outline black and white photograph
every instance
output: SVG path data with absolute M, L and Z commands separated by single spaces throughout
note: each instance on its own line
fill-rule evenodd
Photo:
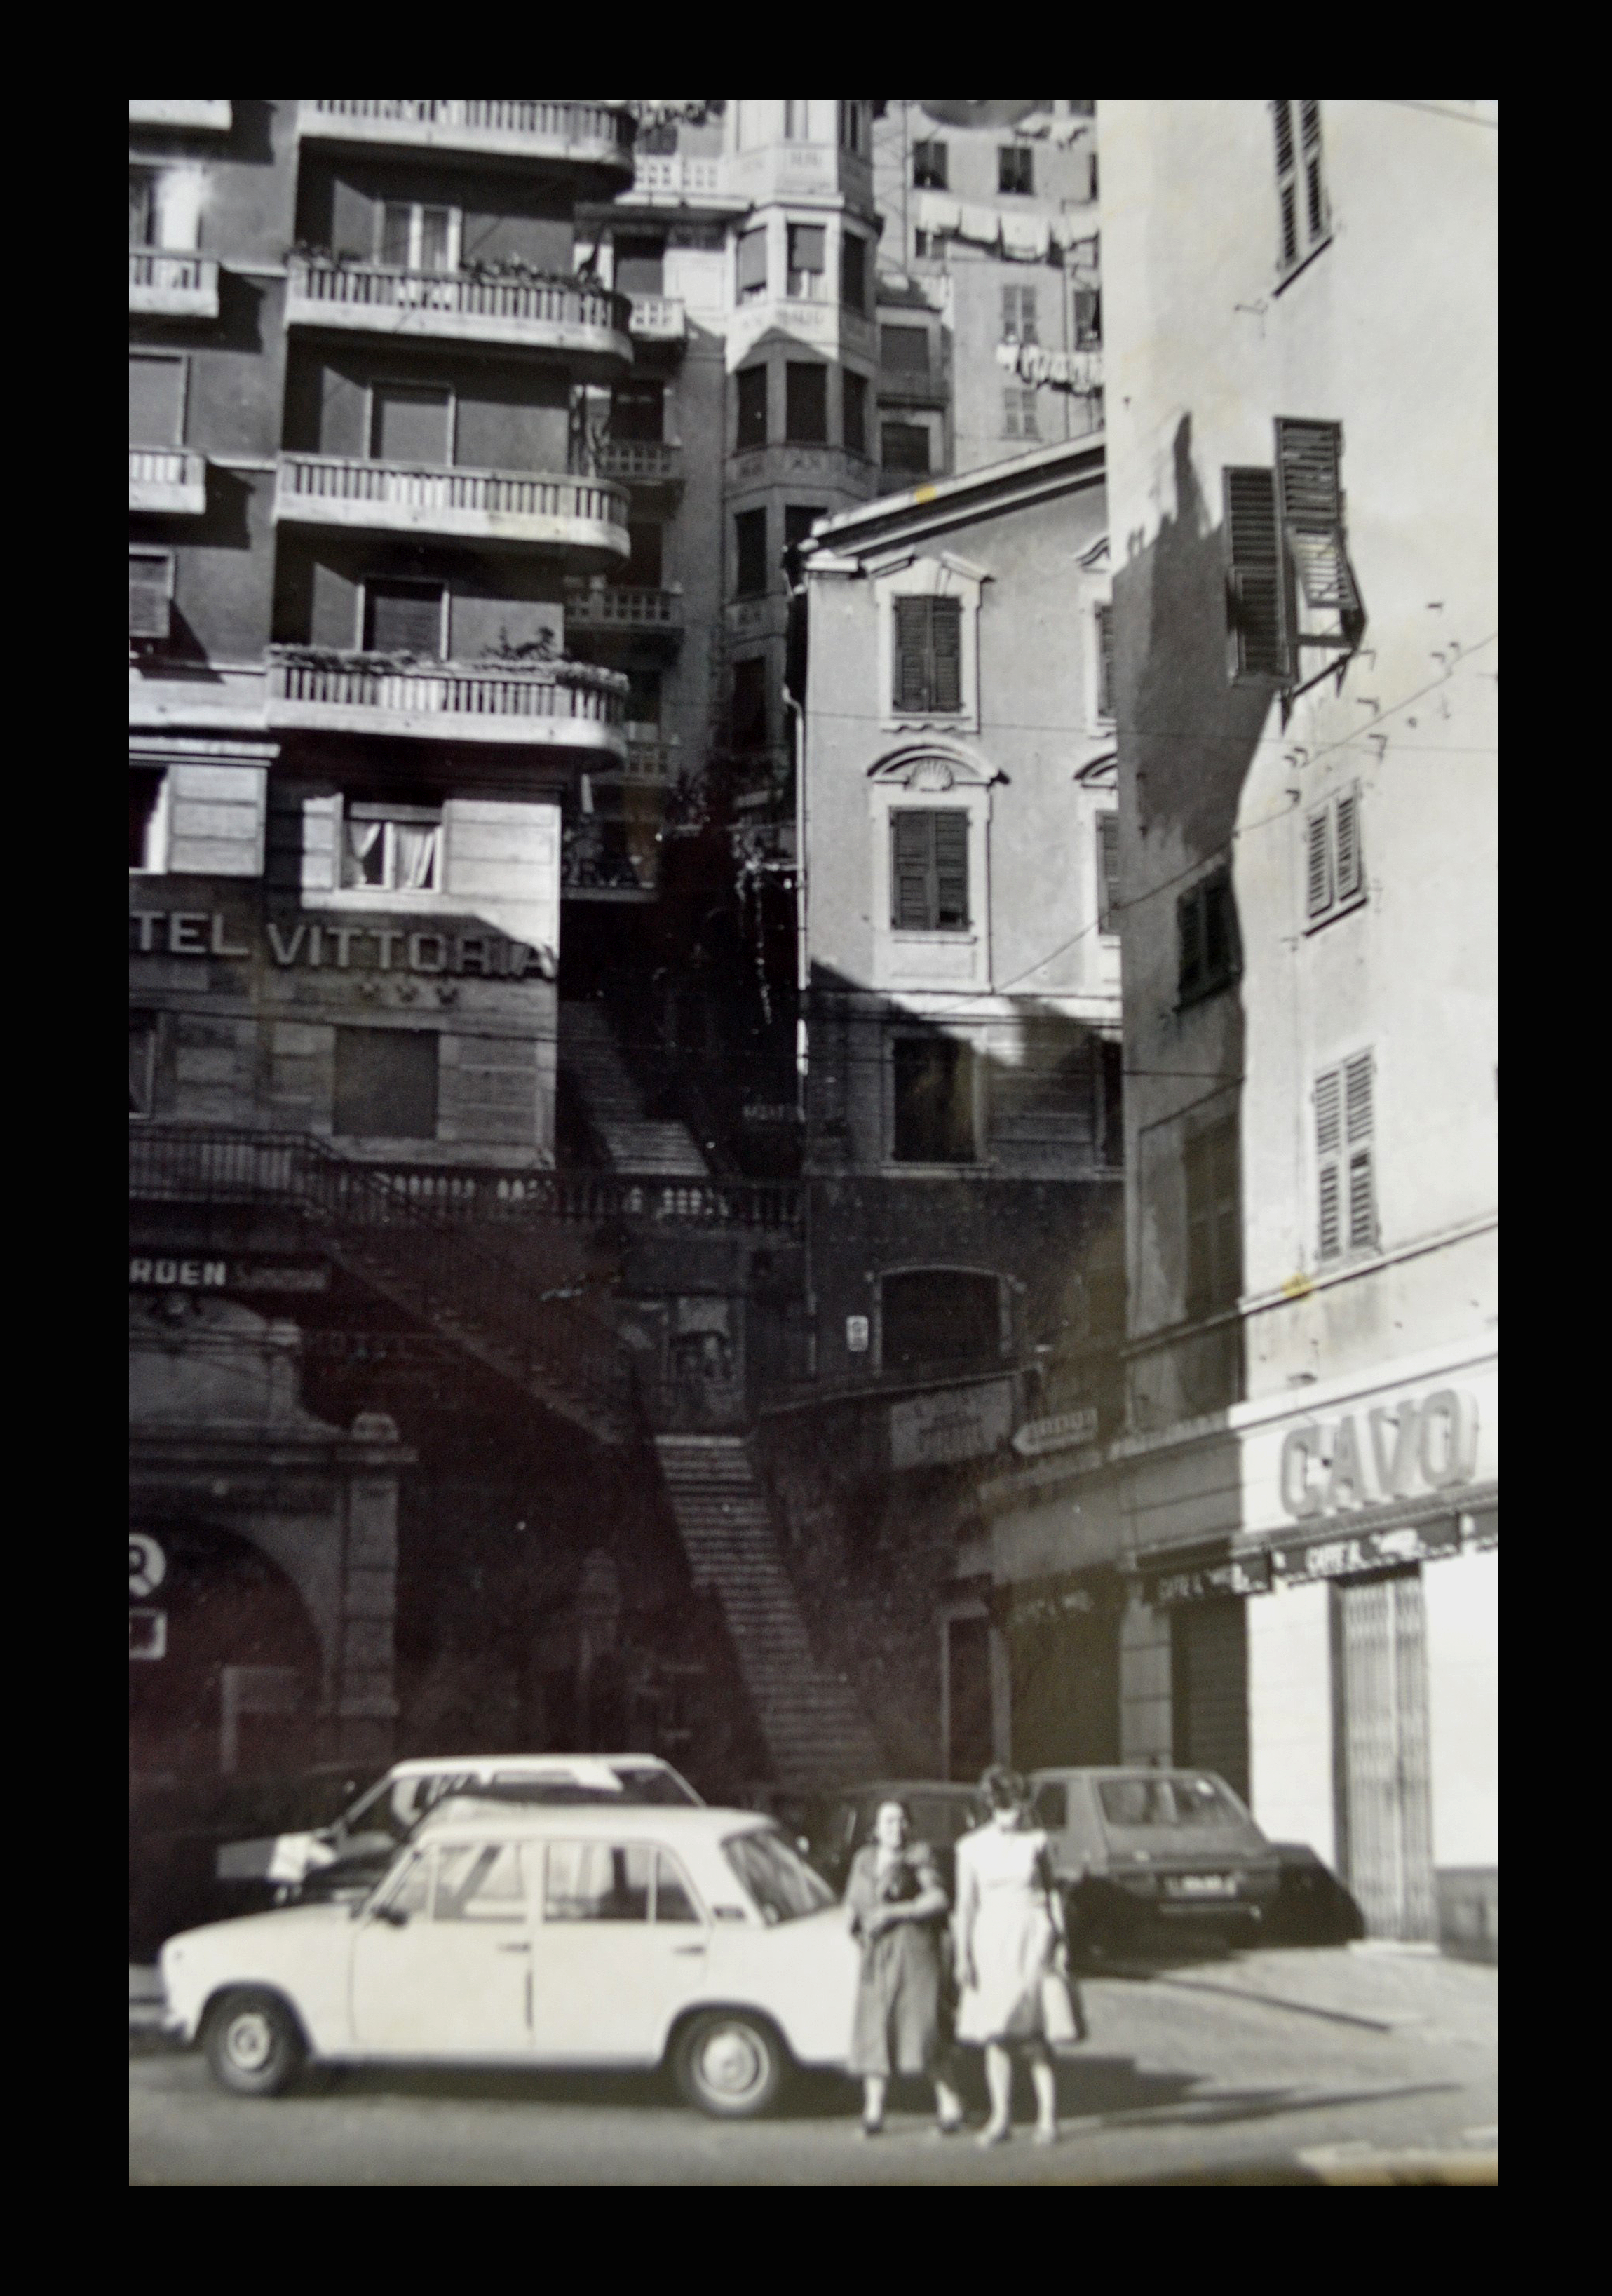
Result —
M 1498 2186 L 1498 102 L 1487 100 L 131 100 L 129 106 L 129 2180 L 132 2186 Z

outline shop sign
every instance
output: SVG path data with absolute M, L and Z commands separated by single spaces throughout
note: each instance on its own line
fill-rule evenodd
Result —
M 142 1606 L 131 1605 L 129 1615 L 129 1654 L 131 1660 L 160 1660 L 165 1657 L 167 1644 L 167 1613 L 160 1610 Z
M 1465 1390 L 1447 1387 L 1421 1398 L 1403 1397 L 1389 1404 L 1344 1414 L 1333 1422 L 1307 1421 L 1290 1428 L 1284 1439 L 1279 1469 L 1280 1496 L 1285 1512 L 1300 1521 L 1413 1496 L 1420 1488 L 1440 1492 L 1470 1482 L 1476 1475 L 1479 1418 L 1475 1398 Z
M 1036 1456 L 1051 1451 L 1095 1442 L 1098 1431 L 1098 1413 L 1094 1407 L 1085 1407 L 1027 1422 L 1015 1431 L 1011 1439 L 1013 1448 L 1024 1456 Z
M 890 1409 L 890 1463 L 893 1470 L 950 1463 L 989 1455 L 1010 1439 L 1012 1426 L 1013 1384 L 1004 1380 L 970 1388 L 916 1398 L 893 1404 Z
M 995 360 L 1003 369 L 1033 386 L 1048 385 L 1086 397 L 1103 390 L 1102 353 L 1098 349 L 1055 351 L 1036 344 L 1005 340 L 996 345 Z
M 870 1348 L 871 1321 L 867 1316 L 853 1315 L 846 1317 L 846 1347 L 849 1353 L 866 1353 Z
M 323 920 L 266 921 L 264 939 L 255 948 L 244 925 L 219 912 L 142 912 L 130 914 L 131 954 L 245 960 L 266 954 L 276 969 L 352 970 L 520 980 L 528 976 L 553 978 L 552 955 L 491 931 L 462 931 Z
M 1154 1608 L 1205 1600 L 1269 1592 L 1272 1585 L 1271 1556 L 1263 1552 L 1210 1564 L 1159 1571 L 1144 1579 L 1144 1601 Z
M 131 1256 L 129 1262 L 129 1288 L 241 1291 L 292 1293 L 324 1292 L 330 1287 L 329 1266 L 318 1263 L 300 1265 L 263 1264 L 210 1257 Z
M 1054 1627 L 1072 1618 L 1112 1613 L 1119 1598 L 1114 1581 L 1106 1577 L 1093 1583 L 1082 1584 L 1071 1579 L 1057 1585 L 1040 1581 L 1040 1591 L 1029 1592 L 1013 1587 L 994 1590 L 991 1604 L 993 1614 L 1012 1632 L 1032 1632 Z
M 1278 1577 L 1287 1584 L 1344 1577 L 1374 1570 L 1431 1561 L 1460 1551 L 1461 1519 L 1452 1514 L 1417 1524 L 1313 1539 L 1303 1545 L 1274 1547 L 1271 1558 Z

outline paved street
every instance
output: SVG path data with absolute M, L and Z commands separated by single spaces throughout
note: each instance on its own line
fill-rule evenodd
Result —
M 969 2138 L 942 2144 L 931 2137 L 921 2096 L 896 2095 L 885 2136 L 871 2144 L 857 2136 L 852 2090 L 831 2080 L 803 2084 L 773 2120 L 721 2127 L 680 2107 L 663 2082 L 634 2077 L 354 2071 L 337 2078 L 327 2094 L 258 2103 L 227 2097 L 214 2087 L 200 2059 L 130 2039 L 132 2185 L 804 2185 L 1491 2182 L 1498 2171 L 1497 1972 L 1426 1955 L 1358 1948 L 1257 1953 L 1172 1969 L 1109 1974 L 1085 1982 L 1092 2040 L 1068 2059 L 1060 2074 L 1066 2139 L 1053 2151 L 1030 2142 L 1027 2081 L 1013 2144 L 985 2154 Z

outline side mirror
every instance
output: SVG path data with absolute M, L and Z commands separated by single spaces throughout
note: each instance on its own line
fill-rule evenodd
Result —
M 400 1928 L 407 1925 L 410 1916 L 407 1911 L 392 1903 L 375 1907 L 375 1917 L 391 1926 Z

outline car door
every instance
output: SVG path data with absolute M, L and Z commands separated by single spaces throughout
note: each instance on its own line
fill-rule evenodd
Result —
M 659 2060 L 668 2023 L 680 2007 L 704 1994 L 708 1941 L 708 1921 L 677 1859 L 651 1841 L 619 1839 L 547 1842 L 539 1920 L 534 1930 L 533 2052 L 537 2058 L 558 2062 L 651 2063 Z
M 419 1852 L 356 1923 L 350 1979 L 355 2044 L 365 2053 L 411 2057 L 530 2057 L 532 1938 L 528 1881 L 537 1854 L 513 1842 L 487 1838 L 470 1842 L 446 1842 Z

